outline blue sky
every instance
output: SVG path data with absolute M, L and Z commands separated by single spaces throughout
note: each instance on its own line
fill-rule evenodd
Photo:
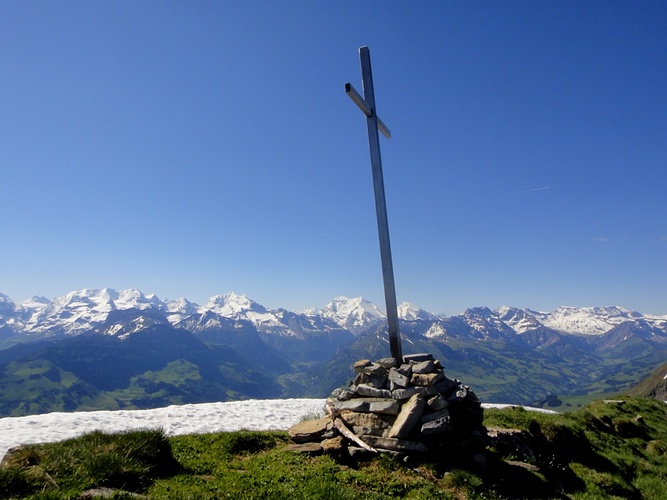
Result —
M 81 288 L 136 288 L 164 299 L 182 296 L 202 304 L 212 295 L 236 290 L 271 308 L 323 307 L 335 295 L 362 296 L 384 307 L 365 118 L 343 91 L 347 81 L 361 91 L 358 48 L 366 44 L 371 50 L 378 113 L 394 135 L 381 143 L 398 302 L 408 301 L 433 312 L 456 314 L 468 307 L 510 305 L 550 311 L 559 306 L 619 305 L 646 313 L 667 314 L 667 201 L 667 6 L 664 2 L 570 1 L 544 2 L 265 1 L 165 1 L 28 1 L 0 3 L 0 290 L 18 303 L 36 294 L 50 298 Z

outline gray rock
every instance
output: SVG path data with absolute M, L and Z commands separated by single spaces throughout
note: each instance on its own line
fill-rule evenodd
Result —
M 378 415 L 371 413 L 363 413 L 346 411 L 341 414 L 340 417 L 347 425 L 351 426 L 372 427 L 382 429 L 390 429 L 395 419 L 393 416 Z
M 401 374 L 407 376 L 405 377 L 410 377 L 412 373 L 412 365 L 408 363 L 405 363 L 397 367 L 397 371 Z
M 399 414 L 394 424 L 388 434 L 388 438 L 394 438 L 401 439 L 407 437 L 418 422 L 422 416 L 423 411 L 425 404 L 424 398 L 420 394 L 415 394 L 403 405 Z
M 376 361 L 376 363 L 387 369 L 389 369 L 397 365 L 396 360 L 397 359 L 391 358 L 383 358 Z
M 390 399 L 379 399 L 371 402 L 370 401 L 369 412 L 380 414 L 393 415 L 398 415 L 401 407 L 396 400 Z
M 400 411 L 400 405 L 395 399 L 371 398 L 356 398 L 348 401 L 330 400 L 329 403 L 335 410 L 340 411 L 348 410 L 358 412 L 374 413 L 392 415 L 397 415 Z
M 450 416 L 449 410 L 447 409 L 443 409 L 441 410 L 433 413 L 425 414 L 422 416 L 421 422 L 424 423 Z
M 413 373 L 419 374 L 423 374 L 430 373 L 435 371 L 435 364 L 433 360 L 427 360 L 425 361 L 419 362 L 413 365 L 412 368 Z
M 389 381 L 393 383 L 396 386 L 406 388 L 410 383 L 410 379 L 408 376 L 401 374 L 396 368 L 392 368 L 389 370 L 388 377 Z
M 353 389 L 357 387 L 351 386 L 347 389 L 337 389 L 332 392 L 331 396 L 337 399 L 342 400 L 348 400 L 356 396 L 356 394 Z
M 400 388 L 392 391 L 392 398 L 396 400 L 401 400 L 408 399 L 418 393 L 417 388 L 413 387 L 404 388 L 404 389 Z
M 357 435 L 365 435 L 384 436 L 389 430 L 376 427 L 352 426 L 352 432 Z
M 370 385 L 362 384 L 357 386 L 356 393 L 362 396 L 377 398 L 391 398 L 392 396 L 391 392 L 386 389 L 379 389 Z
M 320 419 L 310 420 L 304 420 L 292 426 L 288 431 L 289 437 L 296 443 L 302 443 L 320 441 L 324 433 L 332 429 L 333 425 L 330 417 L 325 417 Z
M 330 396 L 336 398 L 340 399 L 339 396 L 345 389 L 341 388 L 336 388 L 331 392 Z
M 443 409 L 448 407 L 449 404 L 446 399 L 442 394 L 438 393 L 427 401 L 427 405 L 431 411 L 435 412 Z
M 416 363 L 424 361 L 436 361 L 433 355 L 429 353 L 421 353 L 419 354 L 414 354 L 404 355 L 403 358 L 404 362 L 407 363 L 413 362 Z
M 355 372 L 362 372 L 364 368 L 365 368 L 373 363 L 371 361 L 367 359 L 362 359 L 364 360 L 359 360 L 355 362 L 353 367 Z
M 382 389 L 386 387 L 387 378 L 387 374 L 372 374 L 366 376 L 365 384 L 374 387 L 378 389 Z
M 441 432 L 452 430 L 451 417 L 447 415 L 440 418 L 433 420 L 427 422 L 422 425 L 421 430 L 421 435 L 426 436 L 434 434 Z
M 429 373 L 413 373 L 413 374 L 410 380 L 412 384 L 419 386 L 432 386 L 441 381 L 445 379 L 444 374 L 441 370 L 437 372 Z
M 388 372 L 386 368 L 379 364 L 375 363 L 371 363 L 362 367 L 359 371 L 367 375 L 381 375 L 386 377 Z

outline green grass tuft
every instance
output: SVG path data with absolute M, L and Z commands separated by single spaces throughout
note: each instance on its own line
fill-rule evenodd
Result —
M 110 434 L 96 431 L 77 438 L 51 444 L 26 446 L 11 454 L 6 460 L 6 467 L 2 469 L 3 481 L 11 481 L 7 487 L 0 490 L 9 492 L 4 498 L 11 498 L 39 491 L 63 494 L 73 491 L 83 491 L 90 488 L 105 487 L 130 491 L 143 491 L 157 478 L 175 474 L 181 467 L 173 457 L 169 440 L 161 430 L 138 430 L 115 434 Z

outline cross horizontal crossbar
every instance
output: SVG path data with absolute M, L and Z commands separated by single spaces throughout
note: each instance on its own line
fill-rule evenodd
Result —
M 345 92 L 362 111 L 369 118 L 373 116 L 373 111 L 365 100 L 354 88 L 350 83 L 345 83 Z M 391 139 L 391 132 L 378 116 L 377 118 L 378 129 L 387 139 Z

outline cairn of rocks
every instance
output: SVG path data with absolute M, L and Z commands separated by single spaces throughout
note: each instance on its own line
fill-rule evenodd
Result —
M 378 453 L 388 453 L 406 460 L 420 456 L 445 453 L 454 461 L 464 459 L 482 467 L 484 459 L 482 452 L 486 445 L 487 432 L 483 424 L 483 411 L 480 401 L 470 389 L 458 380 L 447 379 L 441 364 L 430 354 L 405 355 L 399 365 L 393 357 L 375 361 L 361 360 L 354 364 L 355 377 L 348 387 L 336 389 L 326 401 L 326 416 L 320 419 L 302 421 L 289 430 L 293 450 L 317 453 L 346 454 L 353 458 L 364 460 Z

